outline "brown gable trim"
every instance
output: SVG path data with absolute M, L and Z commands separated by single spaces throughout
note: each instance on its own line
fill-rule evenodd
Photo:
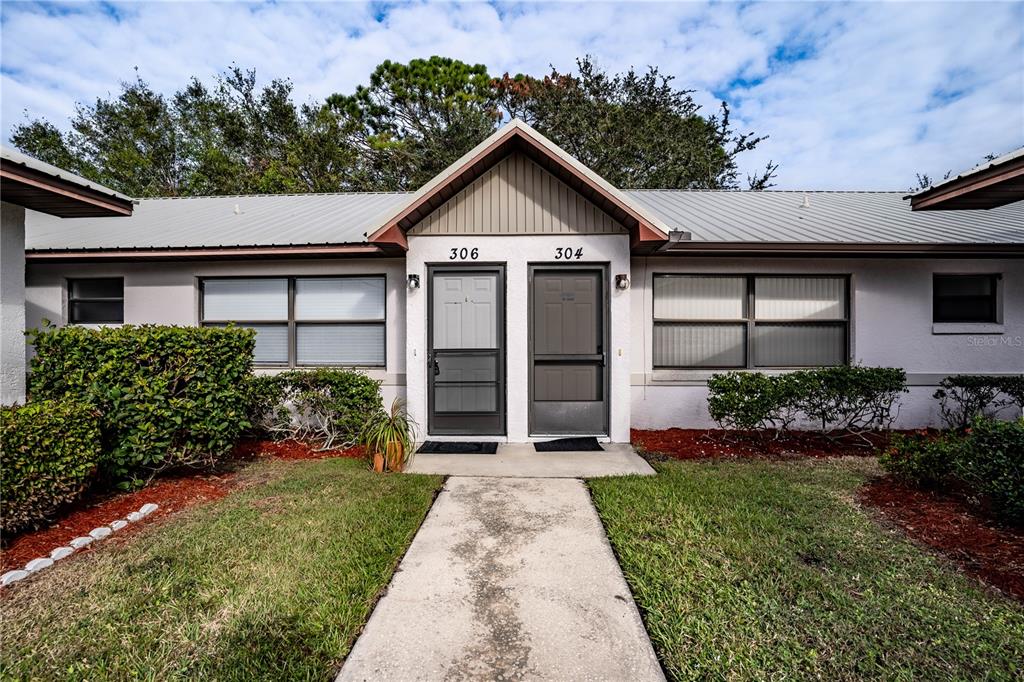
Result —
M 1024 156 L 1019 156 L 999 165 L 973 172 L 963 177 L 954 179 L 935 187 L 910 196 L 912 210 L 964 210 L 993 208 L 1024 199 Z
M 133 202 L 102 193 L 75 183 L 3 160 L 0 164 L 0 177 L 4 201 L 20 205 L 30 209 L 62 217 L 84 217 L 131 216 L 133 208 Z
M 61 251 L 26 251 L 26 262 L 93 262 L 138 261 L 203 260 L 212 260 L 298 258 L 348 257 L 372 257 L 389 255 L 385 250 L 373 245 L 303 245 L 297 246 L 208 247 L 132 249 L 85 249 Z
M 630 230 L 632 247 L 637 248 L 654 247 L 668 240 L 668 235 L 620 198 L 613 195 L 536 140 L 523 129 L 521 123 L 512 123 L 498 133 L 492 140 L 455 168 L 445 171 L 427 185 L 428 189 L 368 236 L 368 241 L 379 245 L 408 249 L 404 233 L 512 152 L 520 151 L 596 205 Z M 429 187 L 432 182 L 438 182 L 437 187 Z

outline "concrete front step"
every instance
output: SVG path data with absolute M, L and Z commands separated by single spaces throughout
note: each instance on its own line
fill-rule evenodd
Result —
M 415 454 L 406 470 L 410 473 L 442 474 L 456 476 L 548 478 L 585 478 L 631 474 L 654 475 L 654 470 L 627 443 L 603 443 L 603 452 L 536 452 L 531 443 L 502 443 L 495 454 Z

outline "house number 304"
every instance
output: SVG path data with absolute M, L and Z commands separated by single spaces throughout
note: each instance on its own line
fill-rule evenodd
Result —
M 469 249 L 465 247 L 461 248 L 452 247 L 450 250 L 449 260 L 478 260 L 479 252 L 478 248 Z
M 583 248 L 578 248 L 574 249 L 570 247 L 556 247 L 555 258 L 557 260 L 580 260 L 583 256 Z

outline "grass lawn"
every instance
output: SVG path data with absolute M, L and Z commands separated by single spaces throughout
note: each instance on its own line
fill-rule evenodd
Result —
M 239 474 L 253 484 L 217 502 L 186 512 L 133 537 L 59 564 L 16 588 L 0 602 L 4 614 L 0 626 L 0 677 L 29 679 L 328 679 L 336 671 L 425 515 L 442 480 L 439 476 L 375 475 L 357 460 L 334 459 L 302 462 L 257 461 Z
M 873 461 L 854 459 L 814 461 L 668 462 L 656 465 L 660 476 L 591 480 L 592 495 L 638 603 L 655 646 L 670 678 L 807 679 L 917 678 L 922 679 L 1016 679 L 1024 656 L 1024 606 L 989 592 L 947 564 L 888 529 L 854 502 L 855 490 L 877 469 Z

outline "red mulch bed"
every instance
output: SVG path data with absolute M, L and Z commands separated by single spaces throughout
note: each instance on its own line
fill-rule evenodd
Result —
M 149 519 L 164 517 L 195 505 L 224 497 L 233 485 L 234 473 L 226 473 L 221 475 L 196 474 L 163 478 L 140 490 L 128 493 L 107 493 L 83 499 L 78 509 L 71 511 L 47 528 L 18 535 L 0 550 L 0 573 L 20 568 L 31 559 L 48 556 L 52 550 L 100 526 L 106 525 L 151 502 L 159 505 L 158 509 L 144 521 L 129 525 L 112 537 L 121 538 L 143 526 Z M 280 441 L 244 440 L 237 445 L 231 457 L 236 460 L 246 461 L 262 457 L 270 457 L 287 460 L 305 460 L 337 457 L 362 458 L 364 452 L 361 447 L 354 447 L 319 451 L 305 443 L 292 440 Z M 88 551 L 98 545 L 90 545 L 76 553 Z
M 119 539 L 143 526 L 150 519 L 163 517 L 199 503 L 221 498 L 227 494 L 233 474 L 220 476 L 193 476 L 164 479 L 135 492 L 110 495 L 85 501 L 88 506 L 71 512 L 47 528 L 18 535 L 0 554 L 0 573 L 20 568 L 31 559 L 48 556 L 52 550 L 66 544 L 74 538 L 86 535 L 95 528 L 106 525 L 151 502 L 159 505 L 158 510 L 142 521 L 131 524 L 114 535 Z M 89 551 L 94 545 L 90 545 L 78 552 Z
M 676 459 L 733 458 L 786 458 L 807 457 L 818 458 L 849 455 L 875 455 L 877 447 L 885 443 L 887 434 L 866 434 L 871 441 L 871 446 L 859 439 L 831 440 L 818 432 L 789 431 L 774 438 L 770 435 L 762 435 L 753 432 L 672 428 L 661 430 L 631 429 L 631 442 L 646 452 Z
M 862 488 L 859 495 L 861 503 L 879 510 L 891 521 L 900 527 L 912 538 L 938 551 L 956 563 L 966 572 L 1020 600 L 1024 600 L 1024 530 L 994 525 L 971 509 L 963 500 L 933 492 L 920 490 L 906 486 L 888 477 L 877 480 Z

